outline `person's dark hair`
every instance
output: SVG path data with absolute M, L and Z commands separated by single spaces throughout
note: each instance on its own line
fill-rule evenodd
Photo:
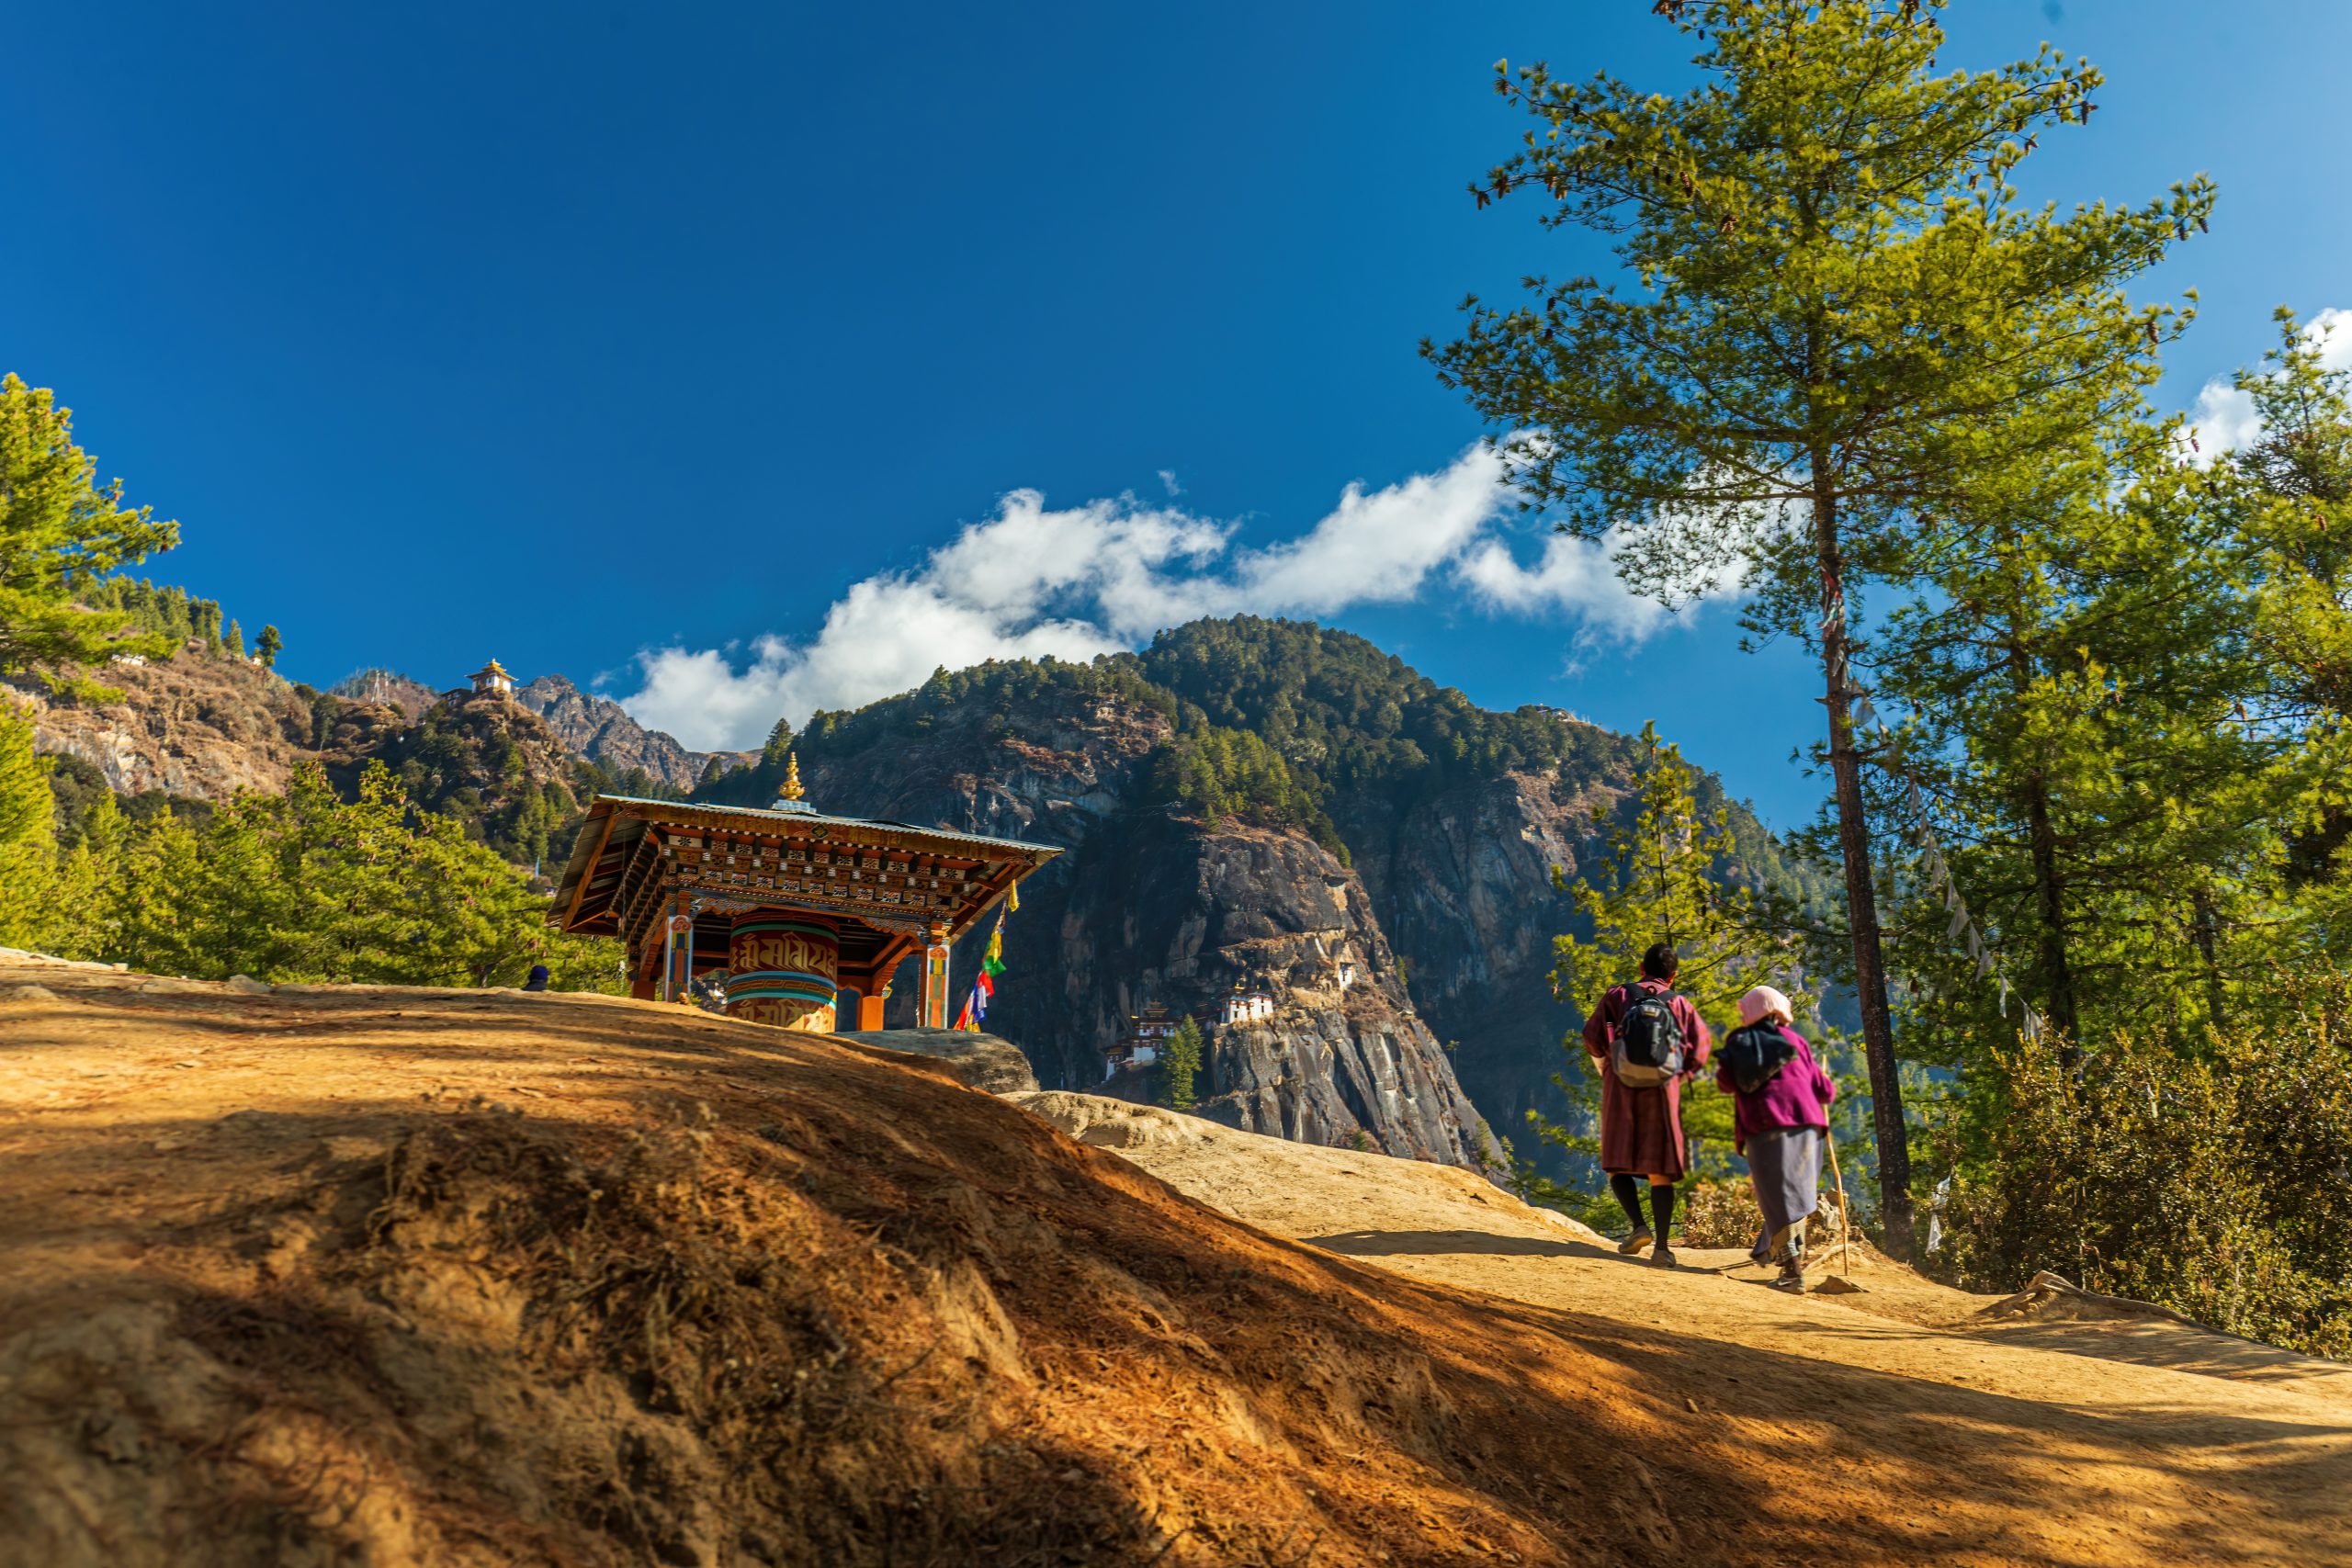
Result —
M 1671 980 L 1679 971 L 1679 956 L 1674 947 L 1668 943 L 1661 942 L 1653 945 L 1645 952 L 1641 960 L 1642 972 L 1645 976 L 1656 979 Z

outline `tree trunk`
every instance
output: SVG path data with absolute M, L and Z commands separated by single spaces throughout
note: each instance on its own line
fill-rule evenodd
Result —
M 2064 889 L 2058 867 L 2057 848 L 2045 775 L 2037 771 L 2027 774 L 2022 798 L 2035 896 L 2040 975 L 2046 986 L 2050 1019 L 2061 1035 L 2061 1064 L 2070 1075 L 2079 1067 L 2079 1009 L 2065 938 Z M 2012 687 L 2022 713 L 2034 677 L 2030 655 L 2019 641 L 2014 614 L 2007 631 L 2006 652 Z
M 2217 1032 L 2223 1027 L 2224 998 L 2218 962 L 2218 937 L 2219 917 L 2207 889 L 2199 886 L 2192 896 L 2192 922 L 2193 939 L 2201 958 L 2211 1027 Z
M 2064 931 L 2063 888 L 2058 873 L 2055 836 L 2052 826 L 2047 788 L 2039 774 L 2027 782 L 2025 804 L 2036 897 L 2041 969 L 2048 989 L 2050 1018 L 2060 1032 L 2061 1064 L 2070 1075 L 2079 1067 L 2079 1015 Z
M 1816 489 L 1812 505 L 1823 593 L 1823 646 L 1830 737 L 1830 753 L 1854 966 L 1871 1094 L 1884 1249 L 1905 1262 L 1916 1257 L 1906 1129 L 1892 1024 L 1859 758 L 1855 746 L 1845 671 L 1848 644 L 1835 498 L 1825 486 Z M 1817 454 L 1814 471 L 1817 481 L 1826 469 Z

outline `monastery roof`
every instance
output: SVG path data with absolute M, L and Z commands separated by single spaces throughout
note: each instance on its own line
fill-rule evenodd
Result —
M 472 673 L 468 679 L 478 680 L 487 677 L 494 677 L 513 680 L 512 675 L 493 658 L 481 669 Z

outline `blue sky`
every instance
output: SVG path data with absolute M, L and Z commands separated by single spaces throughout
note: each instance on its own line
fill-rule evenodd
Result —
M 1518 134 L 1487 80 L 1498 55 L 1676 85 L 1687 50 L 1638 0 L 1545 4 L 727 7 L 76 6 L 17 15 L 0 71 L 17 134 L 0 169 L 0 364 L 61 393 L 106 472 L 185 525 L 187 544 L 149 570 L 284 630 L 288 673 L 322 683 L 373 662 L 451 683 L 492 652 L 518 671 L 596 680 L 698 744 L 754 739 L 782 705 L 850 701 L 946 659 L 1131 640 L 1194 610 L 1289 609 L 1363 632 L 1490 705 L 1548 701 L 1625 728 L 1651 716 L 1782 825 L 1808 816 L 1817 789 L 1783 761 L 1820 723 L 1811 679 L 1789 654 L 1741 655 L 1725 609 L 1654 624 L 1578 560 L 1539 577 L 1541 536 L 1513 534 L 1475 498 L 1476 422 L 1415 355 L 1468 291 L 1502 295 L 1521 273 L 1604 267 L 1590 242 L 1539 231 L 1532 204 L 1475 213 L 1463 190 Z M 2216 222 L 2147 286 L 2202 290 L 2203 319 L 2168 359 L 2175 405 L 2267 345 L 2271 306 L 2352 306 L 2344 94 L 2352 7 L 2260 0 L 2235 5 L 1962 0 L 1951 15 L 1954 62 L 1994 63 L 2049 39 L 2109 73 L 2093 129 L 2045 138 L 2030 195 L 2138 201 L 2199 170 L 2221 183 Z

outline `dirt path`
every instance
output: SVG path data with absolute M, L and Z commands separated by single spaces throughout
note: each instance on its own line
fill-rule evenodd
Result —
M 2051 1561 L 2352 1562 L 2352 1369 L 2161 1320 L 1989 1322 L 1978 1314 L 1996 1298 L 1967 1296 L 1878 1258 L 1856 1255 L 1847 1269 L 1863 1294 L 1795 1298 L 1770 1290 L 1741 1253 L 1683 1250 L 1671 1271 L 1624 1257 L 1584 1226 L 1523 1203 L 1467 1173 L 1350 1151 L 1303 1147 L 1120 1101 L 1050 1092 L 1015 1098 L 1081 1140 L 1112 1149 L 1196 1199 L 1263 1228 L 1417 1279 L 1569 1313 L 1688 1393 L 1695 1415 L 1785 1455 L 1795 1496 L 1819 1473 L 1861 1453 L 1902 1456 L 1917 1468 L 1920 1493 L 1885 1506 L 1912 1515 L 1926 1540 L 1955 1551 L 1994 1539 L 2033 1540 Z
M 1741 1276 L 1649 1269 L 1460 1171 L 1248 1136 L 1110 1101 L 1036 1100 L 1084 1143 L 914 1058 L 629 1000 L 387 988 L 234 988 L 0 961 L 0 1561 L 111 1568 L 175 1565 L 733 1564 L 1419 1568 L 1461 1563 L 1940 1565 L 2351 1562 L 2352 1405 L 2342 1371 L 2148 1322 L 1962 1326 L 1975 1301 L 1881 1269 L 1853 1304 L 1779 1296 Z

